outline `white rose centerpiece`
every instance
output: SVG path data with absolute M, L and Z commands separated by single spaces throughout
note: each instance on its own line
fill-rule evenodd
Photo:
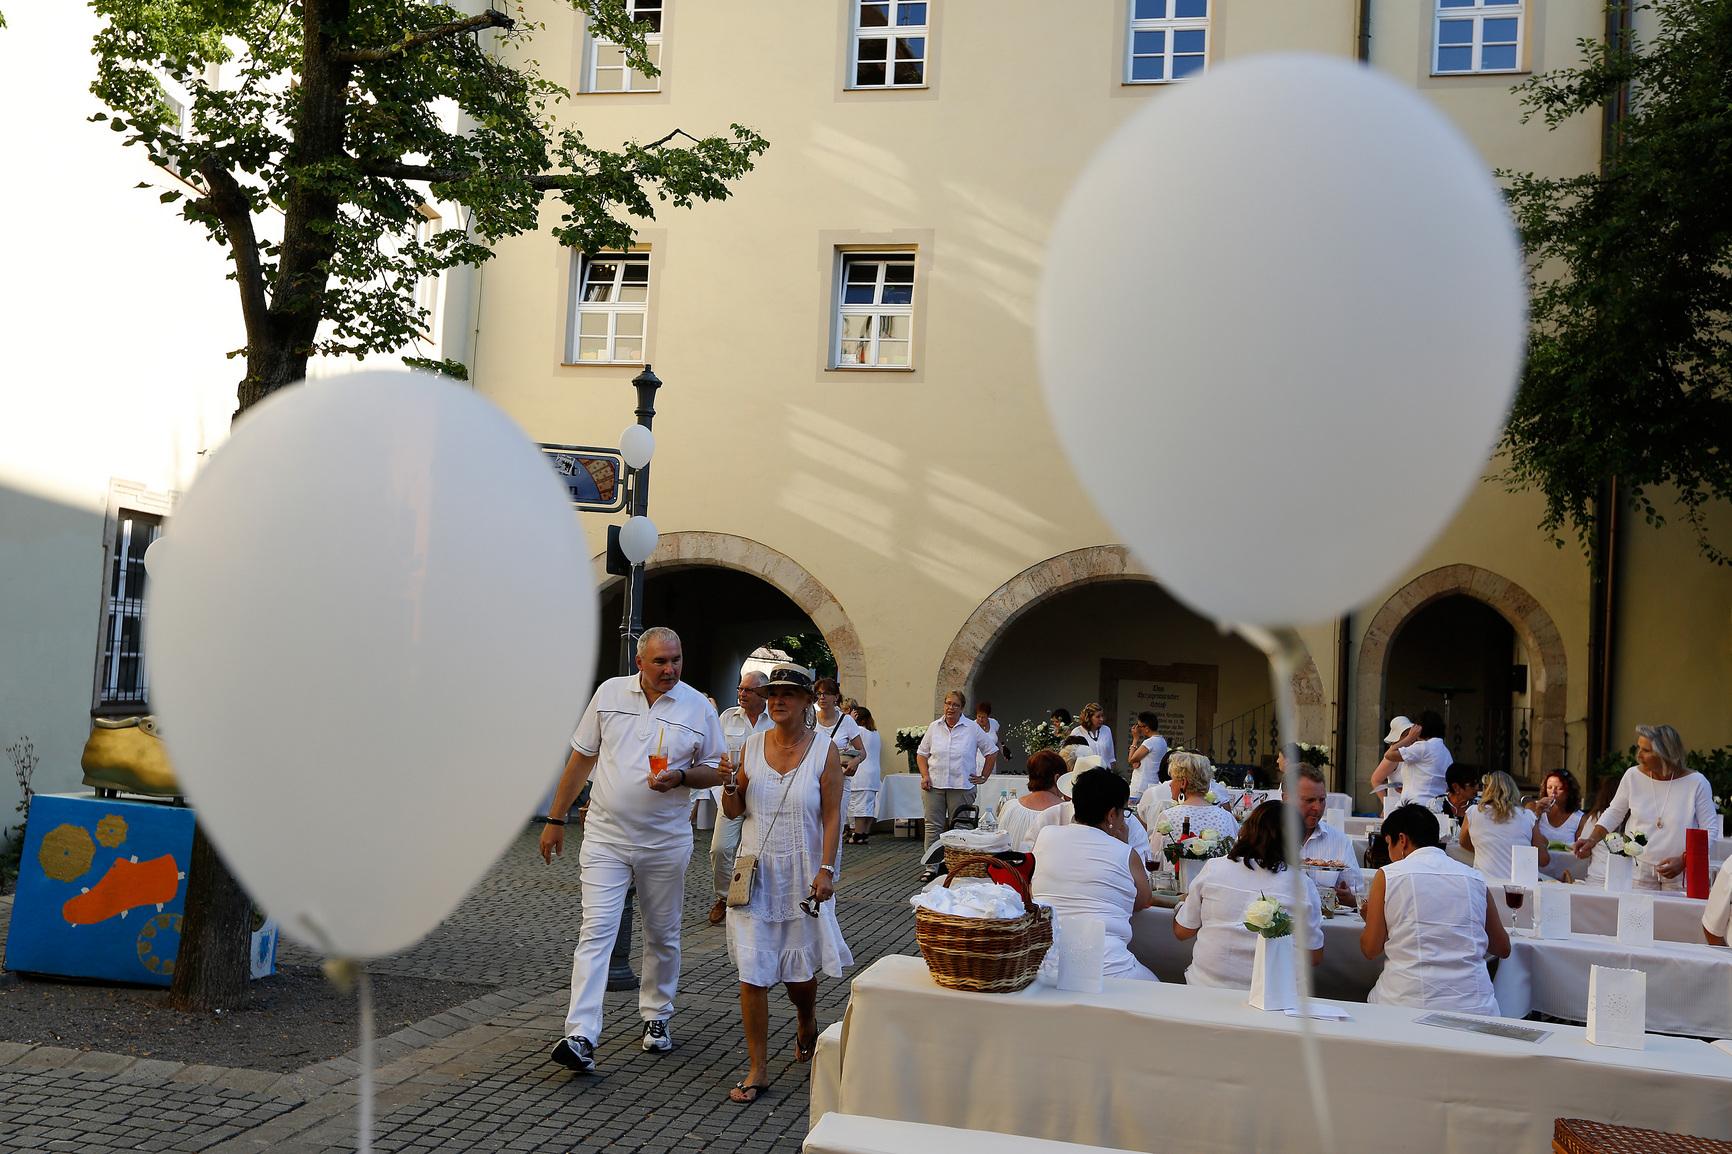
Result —
M 1273 939 L 1290 936 L 1292 932 L 1292 921 L 1290 913 L 1280 901 L 1264 895 L 1247 905 L 1243 920 L 1245 927 L 1261 937 Z

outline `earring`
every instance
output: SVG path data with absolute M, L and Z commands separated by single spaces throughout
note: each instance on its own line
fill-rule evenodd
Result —
M 816 712 L 815 705 L 809 704 L 806 708 L 804 717 L 805 721 L 805 727 L 810 730 L 816 729 Z

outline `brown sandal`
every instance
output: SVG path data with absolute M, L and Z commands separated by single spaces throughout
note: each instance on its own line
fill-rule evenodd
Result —
M 819 1032 L 815 1029 L 809 1036 L 803 1035 L 797 1031 L 795 1041 L 795 1061 L 802 1063 L 809 1062 L 813 1057 L 819 1036 Z
M 758 1100 L 769 1087 L 770 1083 L 747 1084 L 742 1080 L 729 1090 L 728 1101 L 735 1105 L 742 1106 L 751 1104 Z

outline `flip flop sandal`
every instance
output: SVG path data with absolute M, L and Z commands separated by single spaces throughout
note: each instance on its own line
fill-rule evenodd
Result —
M 808 1039 L 797 1033 L 795 1040 L 795 1058 L 797 1062 L 803 1063 L 808 1062 L 813 1058 L 819 1035 L 815 1029 Z
M 746 1084 L 743 1080 L 736 1083 L 729 1093 L 728 1101 L 737 1106 L 749 1105 L 758 1100 L 769 1087 L 770 1083 Z M 751 1094 L 750 1097 L 735 1097 L 735 1091 Z

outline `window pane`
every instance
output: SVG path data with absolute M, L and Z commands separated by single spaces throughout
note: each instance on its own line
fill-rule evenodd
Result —
M 1135 0 L 1133 18 L 1138 20 L 1151 19 L 1161 19 L 1166 17 L 1168 8 L 1168 0 Z
M 1189 55 L 1187 56 L 1174 56 L 1172 68 L 1172 79 L 1176 80 L 1183 79 L 1204 72 L 1205 58 L 1200 55 Z
M 843 342 L 839 350 L 838 363 L 842 365 L 859 365 L 864 363 L 868 347 L 866 343 L 857 341 Z
M 904 315 L 883 315 L 878 318 L 878 333 L 881 340 L 888 338 L 890 339 L 905 340 L 909 338 L 911 323 L 911 317 Z
M 648 275 L 648 265 L 646 261 L 638 260 L 633 260 L 625 263 L 623 281 L 628 284 L 638 284 L 647 283 Z
M 578 357 L 579 361 L 600 360 L 607 359 L 607 340 L 603 338 L 581 337 L 579 341 Z
M 886 283 L 881 300 L 883 304 L 892 305 L 906 305 L 911 303 L 912 297 L 912 285 L 906 284 L 900 285 Z
M 1475 5 L 1475 0 L 1440 0 L 1440 7 L 1447 8 L 1472 7 Z
M 878 266 L 876 262 L 868 261 L 849 261 L 846 266 L 846 281 L 850 283 L 875 283 L 878 272 Z
M 924 37 L 898 37 L 896 41 L 896 58 L 900 61 L 920 61 L 924 59 Z
M 855 82 L 857 86 L 867 87 L 872 86 L 885 86 L 887 72 L 885 63 L 871 63 L 863 62 L 857 65 Z
M 1523 0 L 1485 0 L 1486 6 L 1515 6 L 1520 4 Z
M 912 284 L 914 277 L 914 263 L 894 263 L 887 266 L 885 272 L 885 283 Z
M 593 91 L 602 92 L 623 91 L 625 82 L 623 70 L 598 68 L 596 73 Z
M 1517 66 L 1516 46 L 1512 45 L 1488 45 L 1483 48 L 1481 68 L 1485 70 L 1514 70 Z
M 1472 70 L 1471 59 L 1472 49 L 1468 47 L 1439 47 L 1437 68 L 1438 72 L 1463 72 Z
M 632 339 L 621 339 L 616 342 L 614 359 L 625 361 L 642 361 L 642 343 L 640 339 Z
M 856 56 L 859 61 L 883 61 L 887 60 L 887 54 L 889 41 L 881 38 L 869 38 L 860 40 Z
M 861 305 L 873 303 L 874 295 L 874 286 L 869 284 L 863 285 L 850 284 L 845 286 L 842 297 L 843 303 L 851 305 Z
M 916 61 L 900 61 L 895 65 L 894 78 L 894 83 L 898 85 L 924 85 L 923 63 Z
M 1207 8 L 1207 0 L 1176 0 L 1175 16 L 1179 18 L 1204 18 L 1208 15 Z
M 1165 49 L 1165 39 L 1166 33 L 1162 31 L 1138 31 L 1133 34 L 1133 55 L 1141 56 L 1164 53 Z
M 862 3 L 860 7 L 859 26 L 863 28 L 878 27 L 885 27 L 889 25 L 888 10 L 888 3 Z
M 1472 44 L 1472 21 L 1464 20 L 1441 20 L 1438 24 L 1438 45 Z
M 1506 17 L 1486 19 L 1483 24 L 1483 42 L 1489 44 L 1499 43 L 1512 44 L 1516 41 L 1518 20 Z
M 1165 79 L 1164 62 L 1161 57 L 1143 57 L 1132 60 L 1131 79 L 1137 81 L 1153 81 Z
M 637 92 L 653 92 L 659 90 L 659 76 L 651 77 L 633 68 L 629 73 L 625 90 Z
M 606 313 L 600 312 L 581 312 L 579 318 L 579 331 L 581 335 L 606 337 L 608 330 L 608 318 Z
M 880 366 L 907 366 L 909 362 L 909 347 L 907 341 L 895 341 L 881 340 L 878 345 L 878 352 L 876 364 Z
M 873 318 L 869 315 L 850 315 L 842 317 L 842 332 L 844 340 L 863 340 L 869 338 L 871 325 Z
M 1201 53 L 1205 51 L 1206 41 L 1206 33 L 1200 29 L 1193 30 L 1178 30 L 1174 32 L 1173 43 L 1175 53 Z
M 583 298 L 585 302 L 606 303 L 612 299 L 613 287 L 610 280 L 597 283 L 590 283 Z
M 618 300 L 623 303 L 643 303 L 647 301 L 647 285 L 640 284 L 634 285 L 628 284 L 621 287 L 619 291 Z
M 898 7 L 896 21 L 898 26 L 924 26 L 927 21 L 927 3 L 903 3 Z
M 639 337 L 643 334 L 644 314 L 635 312 L 622 312 L 616 315 L 615 322 L 616 335 L 623 336 Z

